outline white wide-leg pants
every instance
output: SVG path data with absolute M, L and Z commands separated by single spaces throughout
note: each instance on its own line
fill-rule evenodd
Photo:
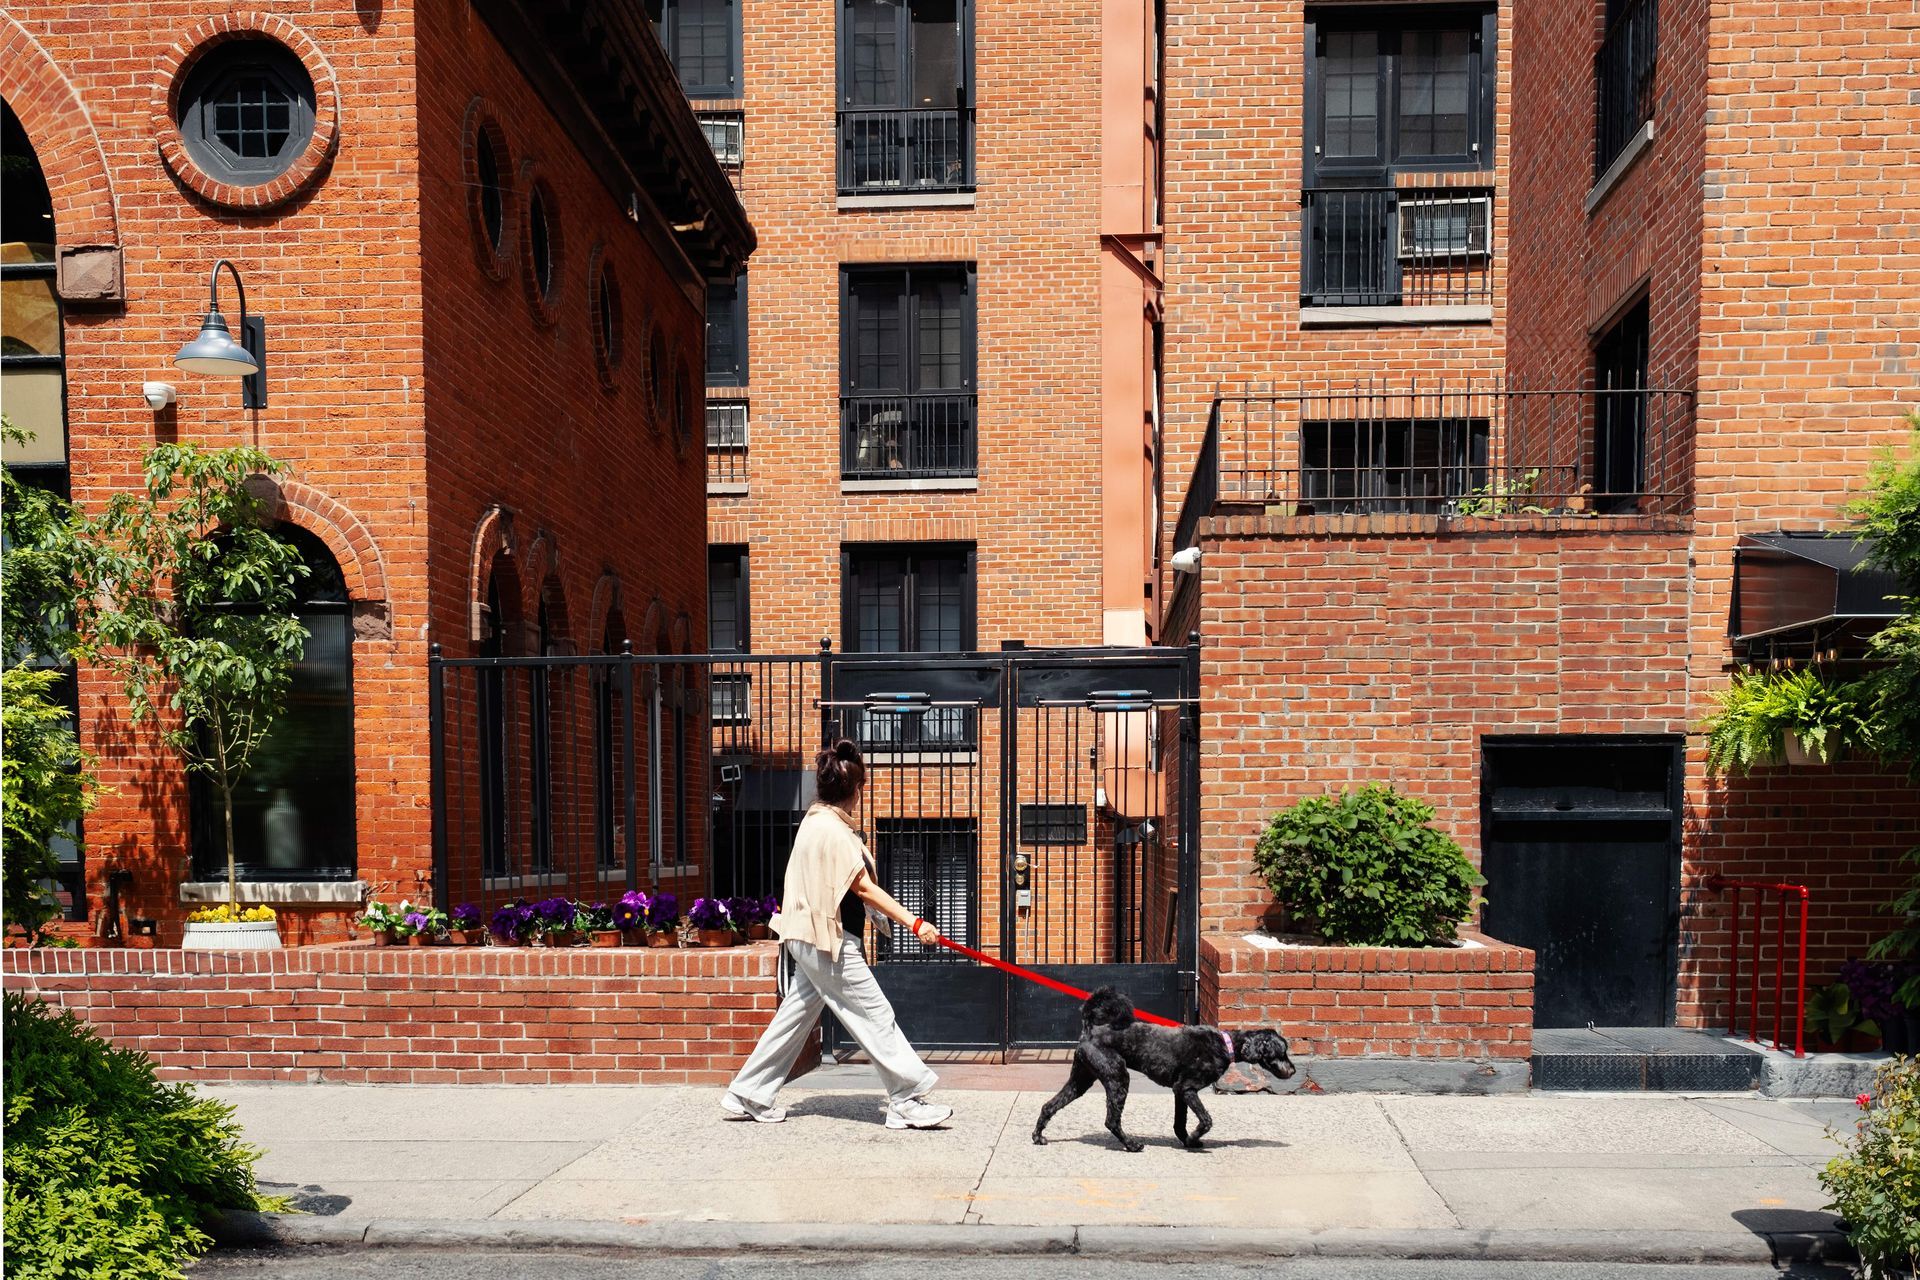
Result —
M 892 1009 L 864 956 L 859 938 L 848 935 L 834 957 L 803 941 L 784 943 L 784 955 L 791 969 L 788 989 L 771 1022 L 728 1090 L 735 1096 L 762 1106 L 770 1105 L 792 1069 L 823 1008 L 830 1010 L 873 1063 L 893 1104 L 925 1095 L 938 1081 L 901 1032 Z

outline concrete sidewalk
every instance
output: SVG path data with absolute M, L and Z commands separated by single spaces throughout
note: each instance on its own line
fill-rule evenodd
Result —
M 1392 1096 L 1208 1096 L 1216 1126 L 1203 1153 L 1183 1151 L 1171 1136 L 1172 1100 L 1164 1091 L 1137 1089 L 1126 1114 L 1130 1131 L 1150 1144 L 1138 1155 L 1120 1151 L 1104 1131 L 1097 1089 L 1055 1119 L 1045 1148 L 1030 1143 L 1033 1119 L 1065 1067 L 1025 1068 L 1009 1088 L 980 1088 L 985 1073 L 948 1067 L 939 1097 L 958 1112 L 948 1131 L 899 1132 L 882 1127 L 878 1092 L 861 1067 L 812 1074 L 783 1093 L 791 1119 L 772 1127 L 722 1119 L 715 1088 L 223 1086 L 208 1091 L 234 1104 L 249 1140 L 265 1149 L 261 1179 L 296 1197 L 312 1216 L 285 1220 L 280 1238 L 370 1242 L 391 1235 L 445 1239 L 600 1243 L 678 1238 L 848 1238 L 829 1229 L 863 1230 L 876 1239 L 994 1238 L 1058 1243 L 1067 1228 L 1076 1251 L 1111 1229 L 1194 1228 L 1218 1241 L 1403 1240 L 1398 1256 L 1621 1257 L 1610 1239 L 1679 1242 L 1645 1256 L 1730 1260 L 1772 1256 L 1781 1237 L 1831 1233 L 1814 1173 L 1834 1151 L 1826 1127 L 1849 1128 L 1854 1110 L 1847 1102 L 1659 1095 Z M 1488 1246 L 1535 1241 L 1504 1255 Z

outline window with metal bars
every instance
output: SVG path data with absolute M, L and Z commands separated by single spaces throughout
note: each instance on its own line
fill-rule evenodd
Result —
M 933 923 L 946 936 L 966 946 L 977 946 L 979 867 L 979 833 L 977 820 L 940 818 L 880 818 L 875 824 L 875 857 L 880 883 L 910 912 Z M 895 924 L 878 933 L 877 957 L 885 960 L 939 963 L 961 959 L 952 953 L 920 946 L 906 927 Z
M 847 267 L 842 272 L 841 322 L 842 426 L 842 478 L 858 480 L 977 475 L 976 373 L 977 349 L 973 264 L 942 264 L 899 268 Z
M 1039 803 L 1022 803 L 1019 812 L 1020 843 L 1024 845 L 1084 845 L 1087 840 L 1087 807 L 1083 804 Z
M 709 581 L 708 585 L 709 653 L 744 653 L 749 651 L 748 579 L 749 551 L 744 545 L 723 545 L 709 547 Z
M 969 0 L 843 0 L 839 31 L 839 189 L 844 194 L 973 189 L 972 6 Z

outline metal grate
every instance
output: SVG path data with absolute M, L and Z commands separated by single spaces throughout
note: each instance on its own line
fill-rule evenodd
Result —
M 209 104 L 212 122 L 210 131 L 214 139 L 238 156 L 247 159 L 267 159 L 277 155 L 287 143 L 293 129 L 295 100 L 291 92 L 275 78 L 261 73 L 231 77 Z
M 740 169 L 743 165 L 744 137 L 744 113 L 737 111 L 699 112 L 698 117 L 703 133 L 716 159 L 724 169 Z
M 973 819 L 880 819 L 875 825 L 875 852 L 881 883 L 911 913 L 934 922 L 946 936 L 967 946 L 977 946 L 975 928 L 979 874 L 979 828 Z M 876 957 L 883 960 L 942 963 L 957 959 L 952 952 L 923 948 L 904 927 L 895 924 L 879 936 Z
M 1084 804 L 1023 803 L 1020 808 L 1020 842 L 1024 845 L 1079 845 L 1088 841 L 1087 808 Z
M 840 145 L 839 188 L 842 194 L 885 193 L 895 191 L 965 191 L 973 189 L 973 114 L 971 109 L 868 109 L 840 111 L 838 119 Z

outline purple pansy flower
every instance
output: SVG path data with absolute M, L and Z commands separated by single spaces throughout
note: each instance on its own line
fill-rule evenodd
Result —
M 404 918 L 404 923 L 417 932 L 425 930 L 428 925 L 428 918 L 423 912 L 409 912 Z
M 673 893 L 661 891 L 651 896 L 647 911 L 647 922 L 649 927 L 656 930 L 671 929 L 680 917 L 677 898 Z
M 480 929 L 482 922 L 482 914 L 477 905 L 468 903 L 456 906 L 450 917 L 450 928 L 466 931 L 474 931 Z

